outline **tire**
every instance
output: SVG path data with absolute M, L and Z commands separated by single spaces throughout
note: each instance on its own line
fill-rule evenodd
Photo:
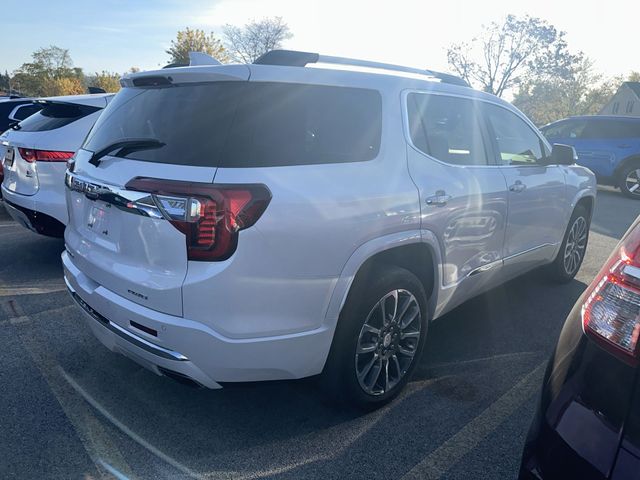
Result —
M 427 298 L 422 284 L 416 276 L 407 270 L 396 266 L 376 267 L 353 285 L 340 316 L 327 362 L 321 378 L 322 387 L 334 403 L 345 404 L 367 410 L 375 409 L 389 402 L 402 390 L 413 374 L 424 347 L 429 322 L 427 315 Z M 395 317 L 382 324 L 383 304 L 388 316 L 395 305 Z
M 640 161 L 633 161 L 623 167 L 618 178 L 618 186 L 623 194 L 628 197 L 633 199 L 640 200 Z
M 587 209 L 579 204 L 574 210 L 569 222 L 559 251 L 554 261 L 549 267 L 550 279 L 558 283 L 567 283 L 573 279 L 579 270 L 584 259 L 588 242 L 590 223 Z

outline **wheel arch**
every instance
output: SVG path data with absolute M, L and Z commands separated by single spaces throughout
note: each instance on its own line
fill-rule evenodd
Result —
M 638 154 L 634 154 L 627 157 L 620 162 L 616 167 L 614 171 L 614 179 L 617 183 L 621 174 L 628 165 L 634 162 L 640 163 L 640 153 Z
M 389 235 L 372 240 L 359 247 L 351 256 L 345 265 L 330 299 L 326 317 L 329 323 L 336 323 L 350 293 L 356 282 L 370 274 L 373 268 L 381 265 L 390 264 L 405 268 L 417 276 L 422 283 L 427 295 L 429 312 L 429 318 L 433 318 L 437 301 L 437 296 L 439 281 L 440 250 L 435 235 L 429 231 L 414 230 L 409 232 Z

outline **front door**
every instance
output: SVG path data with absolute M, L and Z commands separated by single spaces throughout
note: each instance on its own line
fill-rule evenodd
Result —
M 565 233 L 566 211 L 566 190 L 564 174 L 561 165 L 547 165 L 548 149 L 542 139 L 524 119 L 506 108 L 492 104 L 485 104 L 483 108 L 489 131 L 494 139 L 494 147 L 498 154 L 498 160 L 508 188 L 509 210 L 503 253 L 506 271 L 525 269 L 551 260 Z

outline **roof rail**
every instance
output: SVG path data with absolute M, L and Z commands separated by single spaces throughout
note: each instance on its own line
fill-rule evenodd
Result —
M 317 53 L 288 50 L 273 50 L 264 54 L 253 62 L 254 64 L 288 66 L 296 66 L 303 67 L 310 63 L 321 63 L 347 65 L 404 72 L 426 75 L 439 79 L 442 82 L 462 86 L 471 87 L 466 81 L 459 77 L 449 74 L 426 69 L 421 69 L 391 64 L 341 57 L 321 55 Z

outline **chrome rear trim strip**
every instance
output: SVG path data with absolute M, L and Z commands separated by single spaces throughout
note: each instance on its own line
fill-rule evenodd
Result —
M 95 320 L 113 333 L 144 350 L 162 358 L 177 361 L 188 361 L 187 357 L 179 353 L 154 344 L 130 332 L 109 320 L 96 311 L 80 298 L 70 285 L 65 276 L 65 282 L 74 301 L 88 314 Z

